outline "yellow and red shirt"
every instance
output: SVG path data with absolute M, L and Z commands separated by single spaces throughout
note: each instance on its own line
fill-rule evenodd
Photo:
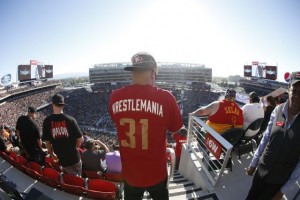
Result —
M 229 129 L 234 128 L 242 128 L 243 126 L 243 115 L 242 110 L 235 102 L 224 99 L 219 102 L 219 107 L 218 111 L 214 114 L 208 117 L 208 119 L 207 124 L 212 128 L 218 133 L 220 134 Z

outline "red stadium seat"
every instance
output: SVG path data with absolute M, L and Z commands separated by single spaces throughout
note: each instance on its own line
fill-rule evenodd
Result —
M 12 159 L 9 155 L 2 151 L 0 151 L 0 156 L 5 160 L 10 163 L 11 161 L 12 163 Z
M 83 194 L 86 191 L 85 186 L 85 180 L 82 178 L 74 175 L 68 174 L 63 174 L 62 177 L 61 187 L 63 190 L 72 194 L 79 195 L 79 196 Z
M 1 151 L 0 150 L 0 155 L 4 160 L 6 156 L 8 156 L 5 152 Z
M 44 180 L 43 175 L 42 168 L 38 163 L 30 161 L 28 164 L 28 167 L 25 167 L 25 170 L 27 174 L 31 176 L 31 177 L 35 179 L 43 182 Z
M 105 179 L 110 181 L 119 182 L 123 182 L 123 179 L 120 173 L 107 173 L 107 172 L 103 175 L 105 175 Z
M 43 179 L 42 178 L 42 175 L 41 175 L 32 169 L 28 168 L 29 167 L 24 166 L 25 171 L 27 174 L 28 175 L 34 179 L 39 180 Z
M 116 198 L 117 194 L 116 195 L 117 191 L 115 184 L 109 181 L 102 180 L 98 179 L 89 179 L 87 183 L 87 187 L 86 191 L 87 195 L 88 198 L 101 199 L 112 200 Z
M 53 159 L 49 157 L 45 157 L 45 165 L 46 167 L 50 167 L 53 168 Z
M 92 179 L 104 179 L 104 177 L 98 174 L 98 171 L 83 170 L 82 169 L 83 175 L 84 176 L 87 178 Z
M 17 156 L 18 155 L 14 152 L 9 152 L 9 156 L 14 160 L 16 160 Z
M 23 167 L 27 167 L 27 162 L 28 162 L 26 158 L 22 156 L 18 155 L 15 163 L 16 165 L 14 166 L 20 170 L 20 171 L 24 171 L 25 173 L 25 168 Z
M 58 171 L 61 172 L 62 172 L 62 170 L 59 162 L 55 161 L 50 157 L 45 157 L 45 166 L 53 168 Z
M 29 163 L 28 161 L 28 166 L 31 170 L 32 169 L 38 173 L 42 175 L 43 174 L 42 167 L 41 165 L 36 162 L 30 161 Z
M 44 182 L 51 187 L 60 188 L 60 182 L 61 176 L 62 174 L 54 169 L 53 168 L 45 167 L 44 169 L 43 167 L 43 172 Z
M 17 167 L 18 163 L 17 162 L 17 157 L 18 155 L 14 152 L 9 152 L 9 156 L 11 159 L 10 158 L 10 163 L 15 167 Z

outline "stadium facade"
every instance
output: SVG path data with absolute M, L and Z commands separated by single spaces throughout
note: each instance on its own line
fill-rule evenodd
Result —
M 211 82 L 212 78 L 212 68 L 207 68 L 201 64 L 177 63 L 158 63 L 158 73 L 157 82 L 166 83 L 174 83 L 189 84 L 203 82 Z M 93 67 L 89 69 L 89 76 L 90 82 L 95 84 L 100 83 L 109 83 L 113 84 L 122 83 L 127 83 L 131 81 L 130 72 L 124 71 L 124 67 L 131 64 L 129 63 L 109 63 L 107 64 L 97 64 L 93 66 Z

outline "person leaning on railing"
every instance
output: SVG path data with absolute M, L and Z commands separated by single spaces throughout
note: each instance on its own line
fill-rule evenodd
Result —
M 232 89 L 228 89 L 226 92 L 225 97 L 223 100 L 219 101 L 215 101 L 208 105 L 204 107 L 202 107 L 192 112 L 192 115 L 199 116 L 203 116 L 208 115 L 208 119 L 206 123 L 217 132 L 220 134 L 232 128 L 242 128 L 243 126 L 244 119 L 243 118 L 243 113 L 241 109 L 235 101 L 236 93 L 236 91 Z

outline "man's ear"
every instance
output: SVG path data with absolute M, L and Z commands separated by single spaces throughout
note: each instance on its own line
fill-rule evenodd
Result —
M 152 74 L 151 75 L 154 80 L 158 79 L 157 78 L 157 74 L 156 70 L 152 70 Z

